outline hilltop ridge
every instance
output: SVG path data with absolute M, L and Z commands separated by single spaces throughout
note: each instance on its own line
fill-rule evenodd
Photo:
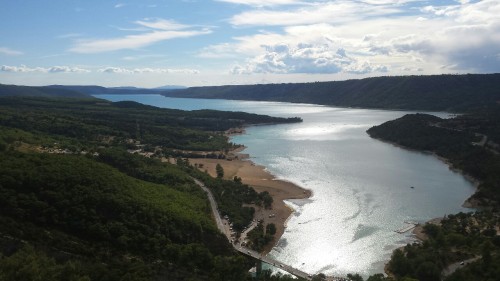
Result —
M 500 101 L 500 74 L 467 74 L 465 75 L 441 75 L 419 76 L 379 77 L 352 80 L 327 82 L 272 84 L 216 86 L 206 87 L 193 87 L 182 90 L 174 90 L 162 95 L 170 97 L 243 100 L 270 101 L 301 103 L 309 103 L 334 106 L 350 107 L 394 109 L 419 110 L 454 111 L 466 111 L 472 108 L 476 108 L 490 105 Z

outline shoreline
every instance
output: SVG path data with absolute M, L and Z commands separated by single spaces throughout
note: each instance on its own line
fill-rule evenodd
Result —
M 441 217 L 437 217 L 439 218 L 434 218 L 427 221 L 423 223 L 419 224 L 412 230 L 412 234 L 414 235 L 417 240 L 422 242 L 427 240 L 428 238 L 427 234 L 424 231 L 424 227 L 426 224 L 430 224 L 441 225 L 441 221 L 445 218 Z
M 216 177 L 216 172 L 215 168 L 217 164 L 220 164 L 224 170 L 224 179 L 232 180 L 236 176 L 242 178 L 242 183 L 251 186 L 257 192 L 267 191 L 273 199 L 272 209 L 266 209 L 262 207 L 254 206 L 255 210 L 254 219 L 262 219 L 264 224 L 274 223 L 276 227 L 276 233 L 273 240 L 264 249 L 262 252 L 265 256 L 274 248 L 285 231 L 286 225 L 294 210 L 284 202 L 284 200 L 295 199 L 306 199 L 312 197 L 312 192 L 286 180 L 278 179 L 267 170 L 264 166 L 258 165 L 251 161 L 249 154 L 241 153 L 247 148 L 242 146 L 233 150 L 228 153 L 228 159 L 189 158 L 189 162 L 196 165 L 200 170 L 208 172 L 211 176 Z
M 463 202 L 461 206 L 468 209 L 478 209 L 482 207 L 481 203 L 473 196 L 478 192 L 481 181 L 464 172 L 464 171 L 458 168 L 454 167 L 453 163 L 448 159 L 438 155 L 434 152 L 430 151 L 425 151 L 419 150 L 401 145 L 397 143 L 378 138 L 368 134 L 372 138 L 391 145 L 398 148 L 410 151 L 424 154 L 431 155 L 448 166 L 449 170 L 450 170 L 461 175 L 468 181 L 471 183 L 475 190 L 473 194 Z M 419 224 L 414 228 L 411 232 L 417 242 L 425 242 L 428 238 L 427 234 L 424 231 L 424 226 L 427 224 L 431 224 L 440 225 L 442 220 L 445 218 L 440 217 L 434 218 Z M 390 258 L 384 266 L 384 272 L 387 276 L 395 278 L 388 268 Z M 402 250 L 405 246 L 397 248 Z
M 276 225 L 276 233 L 273 240 L 263 249 L 262 254 L 267 255 L 276 245 L 286 230 L 287 224 L 293 213 L 294 209 L 285 203 L 284 200 L 295 199 L 306 199 L 312 197 L 312 192 L 286 180 L 278 179 L 267 170 L 265 166 L 255 164 L 250 158 L 249 154 L 244 153 L 246 146 L 241 146 L 229 151 L 226 155 L 228 159 L 189 158 L 190 163 L 195 164 L 202 164 L 203 168 L 197 167 L 202 171 L 206 170 L 211 176 L 216 177 L 215 165 L 220 164 L 224 170 L 224 179 L 232 180 L 234 176 L 240 177 L 243 183 L 253 187 L 257 192 L 261 192 L 265 191 L 269 192 L 273 199 L 272 209 L 267 210 L 256 205 L 254 219 L 263 219 L 264 224 L 273 223 Z M 432 155 L 442 162 L 447 165 L 450 170 L 460 174 L 471 183 L 477 192 L 480 181 L 463 172 L 462 170 L 455 168 L 449 160 L 439 156 L 431 151 L 422 151 L 402 146 L 398 144 L 376 138 L 373 138 L 392 145 L 399 148 L 425 154 Z M 426 241 L 427 237 L 423 230 L 423 226 L 428 223 L 439 224 L 443 218 L 440 217 L 431 219 L 423 223 L 417 225 L 411 232 L 417 241 Z M 245 126 L 225 132 L 225 136 L 229 138 L 232 136 L 246 134 Z M 470 209 L 478 209 L 477 202 L 471 203 L 472 195 L 463 202 L 462 207 Z M 386 274 L 391 275 L 387 268 L 389 258 L 384 267 Z
M 429 238 L 428 237 L 424 230 L 424 226 L 427 224 L 431 224 L 440 225 L 442 220 L 445 219 L 442 217 L 437 217 L 439 218 L 434 218 L 419 224 L 415 226 L 411 232 L 411 233 L 414 237 L 415 241 L 411 243 L 421 243 L 427 240 Z M 391 259 L 390 257 L 389 259 L 384 265 L 384 272 L 387 276 L 392 278 L 395 279 L 395 277 L 393 273 L 389 270 L 389 263 Z M 393 253 L 398 249 L 403 250 L 406 246 L 407 245 L 399 247 L 397 249 L 393 250 Z

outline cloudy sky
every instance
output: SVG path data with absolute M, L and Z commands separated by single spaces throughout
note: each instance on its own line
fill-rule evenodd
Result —
M 414 0 L 360 0 L 356 1 L 296 0 L 150 0 L 111 1 L 93 0 L 2 0 L 0 6 L 0 83 L 30 85 L 65 84 L 90 84 L 94 85 L 154 87 L 166 85 L 184 85 L 188 86 L 234 84 L 295 82 L 341 80 L 376 76 L 454 73 L 485 73 L 500 72 L 500 0 L 471 1 L 467 0 L 426 1 Z

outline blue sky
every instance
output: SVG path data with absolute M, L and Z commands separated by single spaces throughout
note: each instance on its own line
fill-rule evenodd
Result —
M 1 1 L 0 54 L 0 83 L 30 85 L 65 84 L 153 87 L 165 85 L 182 85 L 186 86 L 323 81 L 393 75 L 416 75 L 450 73 L 500 73 L 500 0 L 471 1 L 465 0 L 430 1 L 410 0 L 361 0 L 357 1 L 295 0 L 171 0 L 165 1 L 31 0 Z

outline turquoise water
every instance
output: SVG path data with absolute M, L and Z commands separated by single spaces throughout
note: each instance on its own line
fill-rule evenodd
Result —
M 287 117 L 301 116 L 304 123 L 249 127 L 246 134 L 234 137 L 232 141 L 247 146 L 245 153 L 249 153 L 255 163 L 266 166 L 268 170 L 279 178 L 290 181 L 313 191 L 313 196 L 305 200 L 291 200 L 286 203 L 296 210 L 288 222 L 285 233 L 270 254 L 277 259 L 309 273 L 323 272 L 328 275 L 342 275 L 357 272 L 365 276 L 383 271 L 384 264 L 390 257 L 392 251 L 412 240 L 411 233 L 399 234 L 393 231 L 404 227 L 407 220 L 421 222 L 447 214 L 470 210 L 460 206 L 474 191 L 473 185 L 461 175 L 450 170 L 447 165 L 432 155 L 406 150 L 371 138 L 365 133 L 368 128 L 399 117 L 411 112 L 338 108 L 305 104 L 167 98 L 159 96 L 126 96 L 109 95 L 100 97 L 114 101 L 123 100 L 132 100 L 151 105 L 189 110 L 206 108 L 224 110 L 243 111 Z

